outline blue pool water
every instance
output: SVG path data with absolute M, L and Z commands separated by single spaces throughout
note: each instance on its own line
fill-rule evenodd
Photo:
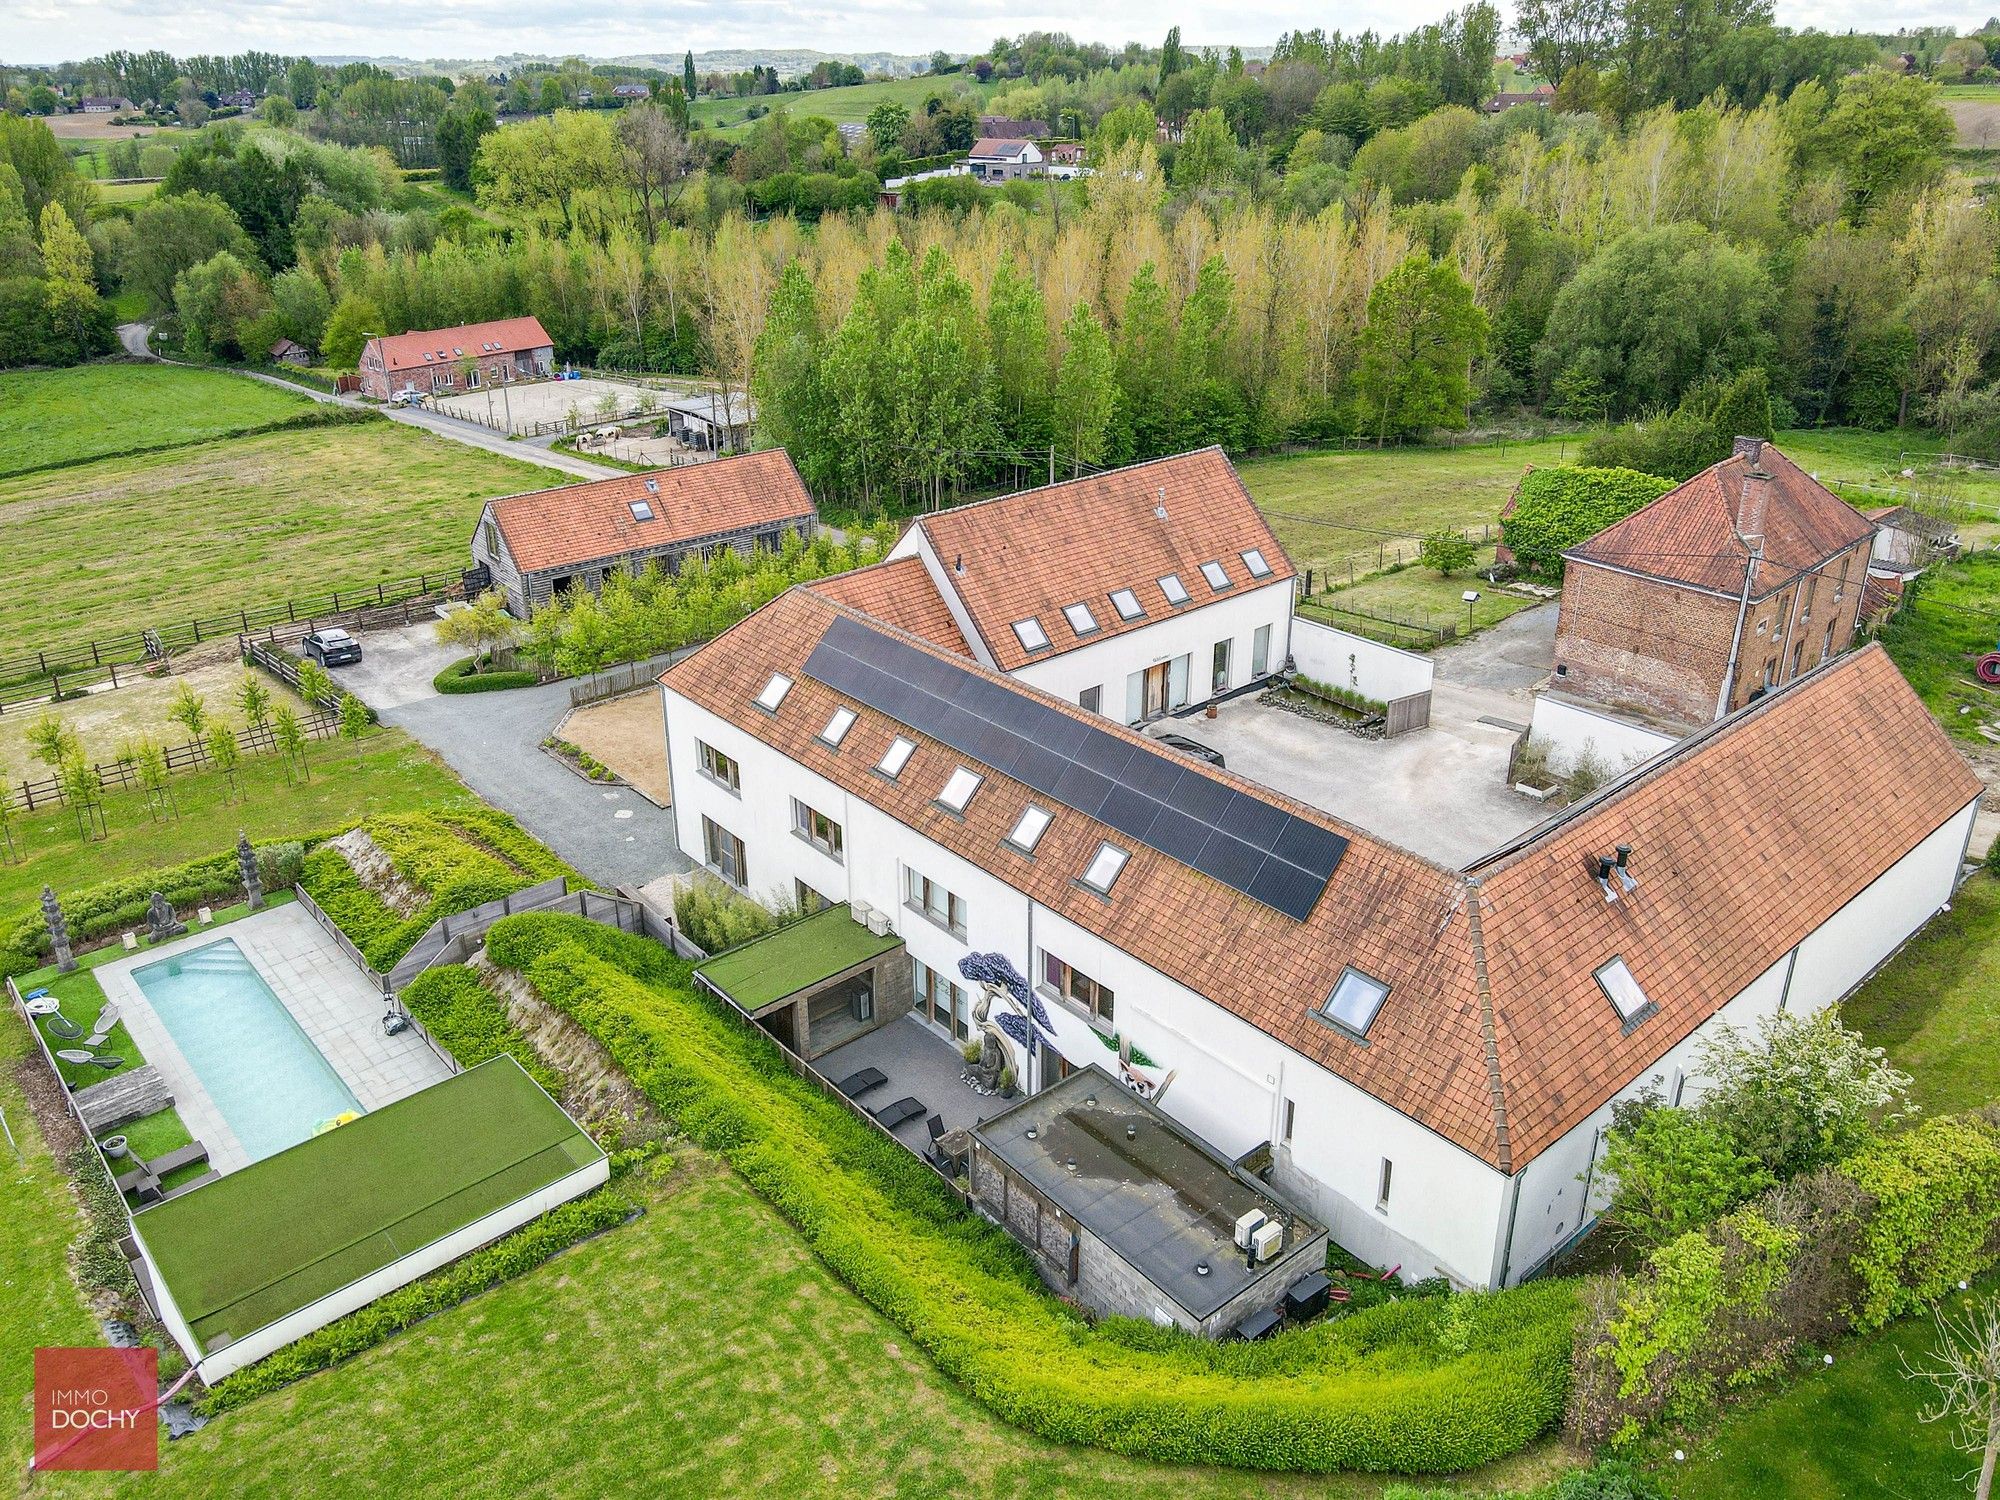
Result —
M 346 1111 L 360 1111 L 360 1105 L 232 939 L 223 939 L 178 956 L 135 969 L 132 976 L 222 1117 L 252 1160 L 261 1160 L 310 1137 L 318 1124 Z

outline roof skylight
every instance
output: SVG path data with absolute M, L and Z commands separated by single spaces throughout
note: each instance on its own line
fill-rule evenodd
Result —
M 1212 589 L 1219 592 L 1231 586 L 1230 581 L 1222 564 L 1218 561 L 1209 561 L 1201 564 L 1201 572 Z
M 630 502 L 630 509 L 635 521 L 645 522 L 654 519 L 654 513 L 649 503 L 643 499 Z
M 1031 652 L 1047 648 L 1050 642 L 1038 619 L 1031 618 L 1014 622 L 1012 627 L 1023 648 Z
M 1063 612 L 1074 633 L 1081 637 L 1097 632 L 1099 627 L 1087 603 L 1079 602 L 1065 607 Z
M 1128 587 L 1111 591 L 1109 598 L 1120 618 L 1129 621 L 1143 616 L 1144 611 L 1134 591 Z
M 1323 1015 L 1347 1031 L 1364 1036 L 1378 1013 L 1389 991 L 1388 985 L 1350 967 L 1345 969 L 1330 994 L 1323 1009 Z
M 884 775 L 892 779 L 898 777 L 908 762 L 916 747 L 914 741 L 902 736 L 897 736 L 885 752 L 875 768 Z
M 842 706 L 835 710 L 819 737 L 822 741 L 831 746 L 838 747 L 856 721 L 857 717 L 855 710 Z
M 1128 852 L 1104 841 L 1100 846 L 1082 877 L 1082 884 L 1101 894 L 1108 894 L 1129 858 Z
M 1623 1022 L 1628 1025 L 1640 1019 L 1651 1010 L 1652 1004 L 1621 957 L 1615 957 L 1595 971 L 1595 978 Z
M 954 812 L 963 812 L 971 798 L 983 781 L 983 777 L 961 765 L 955 768 L 937 800 L 944 807 Z
M 1007 839 L 1009 844 L 1024 853 L 1032 853 L 1052 821 L 1052 815 L 1047 811 L 1030 803 L 1024 810 Z
M 779 707 L 792 686 L 792 679 L 780 673 L 773 673 L 755 700 L 757 706 L 774 713 Z
M 1157 582 L 1169 604 L 1177 606 L 1188 602 L 1190 597 L 1178 574 L 1170 574 L 1158 578 Z
M 1257 579 L 1271 576 L 1273 570 L 1259 549 L 1249 549 L 1239 554 L 1250 574 Z

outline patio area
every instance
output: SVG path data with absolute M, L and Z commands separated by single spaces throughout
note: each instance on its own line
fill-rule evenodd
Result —
M 941 1116 L 947 1132 L 965 1129 L 1009 1106 L 1010 1100 L 975 1093 L 966 1079 L 967 1067 L 959 1048 L 912 1015 L 906 1014 L 818 1058 L 814 1065 L 834 1084 L 871 1067 L 885 1075 L 887 1081 L 859 1095 L 855 1102 L 873 1111 L 905 1097 L 914 1097 L 924 1106 L 923 1113 L 894 1128 L 895 1138 L 922 1154 L 929 1147 L 925 1119 L 932 1113 Z

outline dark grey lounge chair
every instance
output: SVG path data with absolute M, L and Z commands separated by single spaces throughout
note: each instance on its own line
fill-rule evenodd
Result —
M 207 1161 L 209 1157 L 206 1147 L 199 1142 L 194 1142 L 150 1160 L 145 1166 L 153 1175 L 163 1178 L 178 1169 Z
M 901 1125 L 926 1114 L 926 1107 L 913 1096 L 905 1096 L 874 1112 L 877 1120 L 884 1128 L 892 1131 Z
M 886 1075 L 878 1068 L 868 1067 L 851 1074 L 836 1085 L 838 1092 L 851 1099 L 886 1084 Z

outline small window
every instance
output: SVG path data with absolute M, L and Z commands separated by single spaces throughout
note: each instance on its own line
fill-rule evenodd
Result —
M 915 743 L 907 738 L 899 736 L 892 741 L 875 768 L 884 775 L 892 779 L 899 776 L 916 748 Z
M 1296 1104 L 1294 1100 L 1286 1098 L 1283 1105 L 1280 1144 L 1290 1145 L 1294 1138 L 1296 1122 Z
M 776 712 L 792 686 L 792 679 L 780 673 L 774 673 L 756 699 L 756 705 L 770 712 Z
M 971 798 L 982 782 L 983 777 L 963 766 L 957 766 L 937 799 L 940 804 L 954 812 L 963 812 Z
M 643 500 L 630 502 L 630 510 L 635 521 L 644 522 L 654 520 L 654 513 L 649 503 Z
M 1094 685 L 1083 690 L 1079 695 L 1079 706 L 1086 711 L 1094 714 L 1101 713 L 1102 685 Z
M 840 825 L 819 811 L 794 798 L 792 802 L 794 832 L 821 852 L 836 860 L 841 860 L 843 851 L 843 833 Z
M 734 791 L 740 791 L 740 769 L 737 761 L 704 742 L 697 741 L 699 765 L 704 775 Z
M 1099 627 L 1087 603 L 1079 602 L 1065 607 L 1063 612 L 1074 633 L 1080 637 L 1095 633 Z
M 1378 1179 L 1378 1195 L 1376 1207 L 1380 1211 L 1386 1211 L 1389 1203 L 1393 1174 L 1393 1161 L 1385 1156 L 1381 1161 Z
M 1623 1023 L 1630 1025 L 1652 1011 L 1652 1004 L 1621 957 L 1617 957 L 1595 970 L 1595 977 L 1600 987 L 1613 1005 Z
M 1169 574 L 1157 579 L 1158 584 L 1169 604 L 1177 606 L 1188 602 L 1190 597 L 1178 574 Z
M 1101 894 L 1108 894 L 1129 857 L 1127 852 L 1105 841 L 1099 848 L 1082 878 L 1082 884 Z
M 463 349 L 460 347 L 454 347 L 452 351 L 454 357 L 463 357 Z
M 1052 821 L 1052 814 L 1030 803 L 1024 810 L 1008 837 L 1007 842 L 1023 853 L 1032 853 Z
M 1216 561 L 1201 563 L 1201 572 L 1213 591 L 1220 592 L 1230 587 L 1231 583 L 1221 563 Z
M 1270 576 L 1274 572 L 1259 549 L 1250 549 L 1239 554 L 1251 576 L 1260 579 Z
M 838 747 L 856 721 L 857 715 L 852 709 L 842 706 L 835 710 L 819 737 L 824 742 L 830 746 Z
M 1109 598 L 1120 618 L 1127 621 L 1143 617 L 1144 611 L 1134 591 L 1128 588 L 1122 588 L 1111 592 Z
M 1040 622 L 1032 617 L 1014 623 L 1012 627 L 1023 649 L 1031 652 L 1046 649 L 1049 645 L 1049 640 Z
M 657 479 L 651 478 L 644 479 L 644 487 L 649 494 L 658 494 L 659 486 Z
M 1381 1008 L 1389 989 L 1388 985 L 1369 977 L 1350 967 L 1345 970 L 1329 995 L 1322 1014 L 1341 1028 L 1358 1036 L 1364 1036 Z

